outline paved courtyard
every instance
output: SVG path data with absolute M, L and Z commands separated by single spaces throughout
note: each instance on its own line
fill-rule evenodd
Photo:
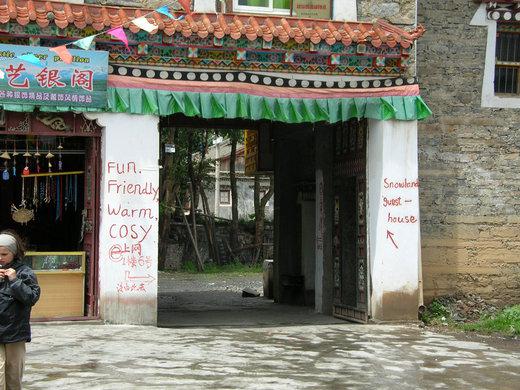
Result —
M 220 389 L 425 389 L 441 388 L 450 389 L 517 389 L 520 382 L 520 346 L 518 341 L 499 342 L 488 338 L 468 339 L 463 335 L 444 335 L 421 329 L 416 326 L 358 325 L 345 323 L 328 325 L 253 327 L 228 327 L 164 328 L 77 323 L 73 324 L 39 323 L 33 326 L 33 342 L 29 344 L 25 381 L 25 389 Z

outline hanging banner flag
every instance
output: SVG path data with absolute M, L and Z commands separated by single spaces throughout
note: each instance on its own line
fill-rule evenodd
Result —
M 191 0 L 177 0 L 178 2 L 182 7 L 185 11 L 186 13 L 191 14 Z
M 151 33 L 158 30 L 158 26 L 151 23 L 143 16 L 132 20 L 133 25 L 134 24 L 141 29 L 148 32 L 149 33 Z
M 40 58 L 36 57 L 34 54 L 30 53 L 24 53 L 26 54 L 21 54 L 17 56 L 17 58 L 30 63 L 37 66 L 42 67 L 43 67 Z
M 167 6 L 164 6 L 157 8 L 155 11 L 160 13 L 172 19 L 176 19 L 175 18 L 170 12 Z
M 63 62 L 67 64 L 71 64 L 73 59 L 72 55 L 71 55 L 66 46 L 62 45 L 62 46 L 55 47 L 53 48 L 49 48 L 49 49 L 57 54 Z
M 0 79 L 0 103 L 7 103 L 72 107 L 105 108 L 107 103 L 108 52 L 100 51 L 66 50 L 71 56 L 71 64 L 66 64 L 58 53 L 45 47 L 36 47 L 0 44 L 0 64 L 5 75 L 4 79 Z M 38 67 L 32 65 L 35 57 L 38 61 Z
M 92 43 L 94 40 L 96 36 L 97 35 L 93 35 L 78 40 L 71 43 L 78 47 L 85 50 L 89 50 L 92 45 Z
M 125 44 L 126 48 L 129 49 L 128 44 L 128 40 L 123 28 L 121 27 L 116 27 L 118 28 L 111 29 L 106 32 L 108 34 L 117 39 L 121 41 Z

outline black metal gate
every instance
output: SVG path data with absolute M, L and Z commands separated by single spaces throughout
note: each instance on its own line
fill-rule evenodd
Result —
M 334 184 L 334 209 L 333 250 L 334 264 L 333 268 L 334 276 L 334 292 L 333 313 L 335 317 L 358 322 L 368 322 L 367 300 L 368 292 L 366 217 L 366 156 L 367 124 L 366 120 L 360 121 L 355 119 L 337 126 L 335 131 Z

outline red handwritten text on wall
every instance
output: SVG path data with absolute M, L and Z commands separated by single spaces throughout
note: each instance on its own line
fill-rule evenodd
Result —
M 387 225 L 387 229 L 385 229 L 386 239 L 395 250 L 399 250 L 398 239 L 396 231 L 389 226 L 396 225 L 412 225 L 418 223 L 417 211 L 413 204 L 415 199 L 417 199 L 417 190 L 419 186 L 418 179 L 398 178 L 397 179 L 385 177 L 383 180 L 383 189 L 381 199 L 381 204 L 383 208 L 387 209 L 385 221 Z
M 151 233 L 158 220 L 158 211 L 156 206 L 159 195 L 159 187 L 146 178 L 137 163 L 133 161 L 122 162 L 118 161 L 108 161 L 106 167 L 107 177 L 107 192 L 108 198 L 106 211 L 109 219 L 108 234 L 111 244 L 108 253 L 109 260 L 121 268 L 121 279 L 116 285 L 116 291 L 120 294 L 137 294 L 146 292 L 150 285 L 155 279 L 150 273 L 155 267 L 155 259 L 146 253 L 147 243 L 151 238 Z

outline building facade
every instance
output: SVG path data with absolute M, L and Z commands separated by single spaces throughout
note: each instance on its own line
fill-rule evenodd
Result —
M 419 153 L 423 272 L 425 297 L 428 301 L 437 296 L 460 293 L 473 293 L 500 305 L 518 302 L 520 298 L 520 242 L 519 163 L 520 91 L 518 77 L 520 56 L 520 15 L 517 1 L 481 2 L 467 1 L 447 3 L 436 1 L 419 1 L 419 21 L 429 31 L 418 44 L 418 71 L 425 97 L 435 115 L 419 125 Z
M 214 169 L 210 174 L 211 183 L 206 186 L 206 189 L 210 210 L 217 218 L 232 219 L 231 206 L 232 201 L 231 196 L 230 167 L 231 146 L 229 140 L 216 140 L 218 141 L 209 147 L 207 152 L 206 157 L 214 161 Z M 251 220 L 254 213 L 254 177 L 245 174 L 245 147 L 242 143 L 237 145 L 235 168 L 237 180 L 238 210 L 238 218 L 245 221 Z M 264 175 L 260 177 L 260 197 L 262 197 L 269 191 L 269 178 Z M 269 200 L 266 205 L 265 212 L 267 220 L 272 221 L 273 215 L 273 202 Z
M 87 278 L 90 308 L 78 316 L 93 315 L 115 323 L 155 324 L 157 320 L 157 256 L 160 190 L 159 174 L 160 126 L 222 126 L 259 131 L 272 144 L 275 185 L 274 212 L 274 293 L 276 302 L 313 305 L 317 311 L 356 321 L 414 319 L 422 302 L 418 173 L 417 122 L 432 113 L 421 98 L 414 72 L 414 43 L 425 31 L 414 23 L 413 2 L 393 5 L 375 2 L 321 2 L 334 20 L 288 17 L 285 2 L 269 1 L 264 14 L 263 3 L 194 1 L 192 13 L 184 1 L 149 10 L 132 8 L 38 1 L 24 2 L 8 1 L 0 7 L 2 43 L 53 49 L 64 62 L 68 56 L 62 46 L 71 44 L 88 49 L 94 41 L 96 50 L 108 52 L 107 102 L 105 108 L 73 107 L 58 99 L 56 104 L 2 103 L 6 120 L 2 135 L 7 143 L 14 137 L 46 137 L 46 147 L 76 133 L 76 123 L 86 123 L 79 130 L 97 135 L 84 146 L 84 209 L 80 232 L 91 236 L 78 247 L 86 259 L 79 268 Z M 39 136 L 32 124 L 41 111 L 55 113 Z M 49 198 L 61 206 L 62 188 L 58 185 Z M 302 5 L 297 12 L 317 10 L 310 2 L 293 2 Z M 357 9 L 365 21 L 343 21 Z M 36 61 L 35 66 L 48 66 L 32 56 L 19 59 Z M 55 253 L 47 255 L 36 246 L 38 256 L 61 256 Z M 393 24 L 375 17 L 394 19 Z M 71 125 L 63 117 L 72 114 Z M 28 196 L 22 184 L 22 199 Z

